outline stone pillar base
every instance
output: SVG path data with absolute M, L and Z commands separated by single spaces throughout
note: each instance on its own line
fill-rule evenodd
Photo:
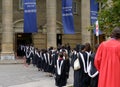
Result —
M 0 60 L 15 60 L 15 55 L 13 54 L 6 54 L 8 53 L 4 54 L 0 53 L 2 54 L 0 56 L 1 56 Z

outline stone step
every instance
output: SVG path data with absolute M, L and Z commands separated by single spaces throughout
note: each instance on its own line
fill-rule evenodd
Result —
M 7 59 L 3 60 L 0 60 L 0 64 L 20 64 L 24 63 L 24 59 L 16 59 L 14 60 Z

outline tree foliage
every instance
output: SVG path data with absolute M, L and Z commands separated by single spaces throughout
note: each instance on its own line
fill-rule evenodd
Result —
M 114 27 L 119 26 L 120 26 L 120 0 L 112 0 L 112 2 L 108 2 L 105 0 L 98 0 L 98 2 L 105 1 L 103 2 L 102 2 L 104 6 L 104 8 L 101 8 L 101 9 L 98 14 L 98 16 L 99 26 L 102 31 L 103 32 L 107 35 L 109 35 Z

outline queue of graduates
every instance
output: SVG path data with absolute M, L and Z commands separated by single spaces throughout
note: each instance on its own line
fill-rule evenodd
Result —
M 73 68 L 74 72 L 74 87 L 97 87 L 98 83 L 98 72 L 95 67 L 94 64 L 95 53 L 97 49 L 97 47 L 100 45 L 96 45 L 95 47 L 95 51 L 93 51 L 92 52 L 91 47 L 89 43 L 84 43 L 86 44 L 79 46 L 81 47 L 76 47 L 73 51 L 72 55 L 71 56 L 71 64 Z M 79 66 L 81 67 L 77 68 L 75 66 L 75 62 L 78 58 L 79 62 Z
M 48 49 L 44 49 L 38 50 L 40 49 L 35 48 L 31 45 L 26 45 L 28 46 L 21 46 L 20 49 L 22 52 L 23 53 L 22 56 L 24 56 L 25 60 L 26 66 L 29 66 L 31 63 L 38 68 L 38 71 L 42 71 L 47 73 L 48 76 L 56 78 L 55 79 L 55 85 L 59 87 L 65 86 L 67 84 L 67 80 L 69 77 L 70 65 L 70 61 L 68 55 L 69 51 L 65 48 L 65 46 L 60 47 L 56 49 L 55 49 L 52 47 L 51 47 Z M 69 45 L 68 48 L 69 50 Z
M 94 62 L 95 52 L 92 51 L 89 43 L 87 43 L 83 45 L 78 45 L 73 49 L 71 49 L 69 45 L 67 46 L 61 46 L 56 49 L 55 49 L 52 47 L 51 47 L 48 49 L 44 49 L 38 50 L 40 49 L 35 48 L 31 45 L 27 46 L 21 46 L 20 48 L 23 54 L 22 54 L 25 58 L 26 59 L 25 61 L 27 65 L 30 65 L 31 63 L 38 68 L 38 71 L 43 71 L 47 73 L 50 77 L 54 76 L 55 80 L 55 85 L 59 87 L 62 87 L 66 85 L 69 77 L 70 67 L 72 67 L 74 72 L 73 79 L 74 77 L 73 87 L 97 87 L 98 77 L 98 72 L 94 66 Z M 77 69 L 75 69 L 75 62 L 77 58 L 79 61 L 79 68 Z M 98 46 L 99 45 L 96 45 L 96 50 Z

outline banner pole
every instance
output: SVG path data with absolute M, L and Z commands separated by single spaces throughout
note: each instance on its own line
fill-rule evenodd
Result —
M 100 41 L 99 40 L 99 34 L 97 37 L 97 43 L 98 45 Z

